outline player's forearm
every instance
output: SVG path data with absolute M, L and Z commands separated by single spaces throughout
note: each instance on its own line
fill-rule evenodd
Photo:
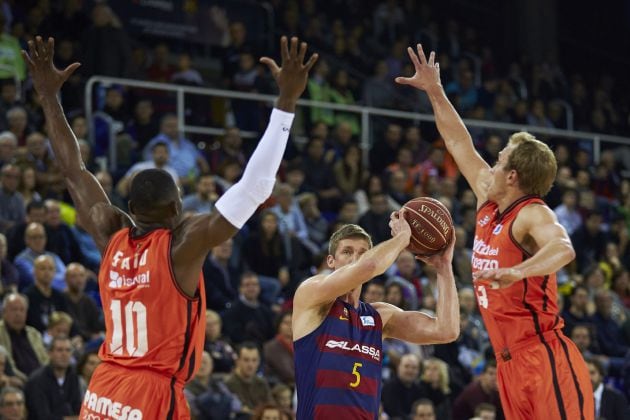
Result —
M 296 99 L 289 97 L 281 92 L 275 103 L 275 108 L 288 113 L 295 113 L 296 105 Z
M 41 103 L 44 113 L 51 145 L 57 162 L 63 174 L 67 177 L 71 177 L 75 174 L 79 173 L 84 167 L 78 144 L 64 114 L 61 104 L 56 96 L 42 96 Z
M 405 232 L 401 232 L 387 241 L 383 242 L 365 253 L 358 262 L 361 264 L 366 264 L 370 266 L 372 271 L 370 278 L 384 273 L 395 261 L 403 250 L 406 249 L 409 244 L 410 234 Z
M 452 268 L 450 265 L 437 272 L 438 293 L 438 297 L 436 305 L 436 321 L 435 325 L 437 335 L 440 341 L 444 343 L 452 342 L 458 338 L 460 332 L 459 313 L 459 302 Z
M 559 238 L 548 243 L 544 246 L 530 258 L 512 268 L 520 271 L 522 278 L 537 276 L 545 276 L 556 272 L 571 262 L 575 257 L 575 252 L 569 238 Z
M 451 150 L 459 142 L 467 141 L 472 143 L 472 139 L 468 131 L 459 115 L 450 101 L 441 85 L 436 85 L 434 88 L 427 90 L 427 94 L 433 107 L 437 128 L 446 145 L 447 149 Z

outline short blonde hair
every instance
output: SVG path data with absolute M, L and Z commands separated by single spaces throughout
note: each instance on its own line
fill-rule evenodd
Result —
M 48 328 L 53 328 L 60 324 L 66 324 L 72 326 L 73 322 L 72 317 L 68 313 L 61 311 L 55 311 L 51 313 L 49 320 Z
M 339 229 L 331 236 L 329 244 L 329 254 L 334 256 L 336 252 L 338 246 L 341 240 L 350 238 L 353 239 L 362 239 L 367 241 L 370 249 L 373 246 L 371 238 L 369 234 L 361 227 L 355 224 L 346 224 Z
M 439 388 L 443 394 L 450 394 L 450 385 L 449 380 L 448 365 L 443 361 L 437 358 L 433 357 L 424 361 L 424 371 L 422 375 L 422 380 L 424 381 L 426 377 L 426 367 L 429 365 L 433 365 L 437 367 L 439 372 L 440 377 L 440 381 Z
M 534 194 L 542 197 L 546 195 L 550 190 L 556 177 L 557 169 L 557 162 L 553 151 L 544 143 L 537 139 L 529 133 L 525 132 L 516 132 L 510 138 L 508 144 L 514 146 L 504 170 L 515 170 L 518 174 L 519 187 L 526 194 Z

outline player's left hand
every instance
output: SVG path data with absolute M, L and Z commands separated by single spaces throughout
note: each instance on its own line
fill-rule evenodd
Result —
M 512 267 L 510 268 L 505 268 L 493 269 L 481 270 L 473 274 L 473 280 L 493 280 L 498 282 L 500 287 L 507 287 L 515 282 L 520 280 L 524 278 L 523 273 L 518 269 Z
M 389 225 L 391 232 L 392 237 L 400 235 L 405 235 L 409 242 L 411 235 L 411 228 L 405 217 L 406 208 L 405 210 L 404 206 L 401 210 L 392 212 L 390 216 L 390 220 Z

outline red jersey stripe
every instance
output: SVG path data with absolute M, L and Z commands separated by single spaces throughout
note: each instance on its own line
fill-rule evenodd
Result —
M 357 371 L 357 375 L 347 372 L 321 369 L 317 371 L 316 386 L 318 388 L 337 388 L 355 391 L 364 394 L 372 396 L 377 396 L 378 389 L 378 385 L 377 381 L 373 379 L 360 374 L 360 366 Z
M 338 405 L 317 405 L 315 408 L 315 419 L 327 420 L 334 419 L 374 420 L 374 414 L 357 407 Z

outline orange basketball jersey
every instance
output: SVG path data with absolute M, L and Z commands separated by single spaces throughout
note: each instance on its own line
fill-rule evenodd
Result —
M 197 298 L 190 298 L 182 292 L 174 278 L 170 256 L 172 233 L 166 229 L 157 229 L 138 237 L 132 237 L 130 228 L 125 228 L 114 234 L 104 254 L 99 275 L 99 286 L 101 294 L 106 327 L 106 338 L 99 352 L 100 358 L 105 362 L 128 368 L 143 368 L 170 377 L 181 384 L 191 379 L 199 366 L 203 350 L 205 330 L 205 297 L 203 277 L 199 274 L 199 292 Z
M 529 338 L 551 330 L 560 330 L 565 322 L 558 316 L 556 275 L 552 274 L 547 276 L 526 278 L 506 288 L 499 288 L 496 282 L 481 279 L 474 282 L 474 286 L 479 308 L 495 352 L 499 353 L 517 348 Z M 500 215 L 496 203 L 486 202 L 478 209 L 472 257 L 472 268 L 474 272 L 486 269 L 507 268 L 515 266 L 531 256 L 528 252 L 519 245 L 512 236 L 512 224 L 522 208 L 528 205 L 546 205 L 538 196 L 525 196 L 513 203 Z

